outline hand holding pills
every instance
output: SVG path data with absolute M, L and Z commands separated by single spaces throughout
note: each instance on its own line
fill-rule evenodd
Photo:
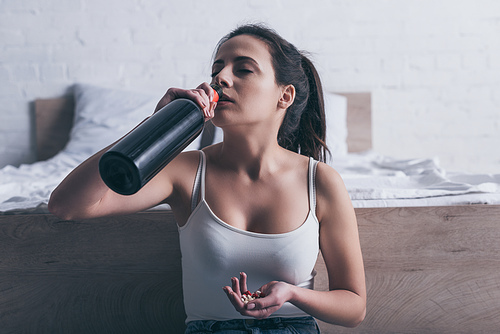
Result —
M 223 289 L 229 300 L 240 314 L 253 317 L 259 319 L 263 319 L 268 317 L 279 309 L 286 302 L 291 298 L 293 286 L 285 282 L 273 281 L 262 286 L 252 294 L 247 287 L 247 274 L 241 271 L 239 279 L 236 277 L 231 277 L 231 286 L 225 286 Z

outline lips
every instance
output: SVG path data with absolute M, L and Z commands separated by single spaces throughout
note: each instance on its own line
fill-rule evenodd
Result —
M 223 94 L 220 98 L 218 102 L 218 103 L 225 102 L 234 102 L 234 100 L 230 98 L 230 97 L 225 94 Z

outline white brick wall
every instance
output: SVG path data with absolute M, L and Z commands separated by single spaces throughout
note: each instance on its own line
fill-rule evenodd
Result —
M 327 89 L 335 91 L 369 91 L 373 93 L 374 149 L 380 153 L 402 158 L 438 156 L 443 166 L 449 169 L 488 172 L 500 172 L 500 47 L 500 0 L 359 0 L 315 1 L 279 0 L 215 1 L 115 0 L 0 0 L 0 166 L 32 162 L 34 158 L 33 131 L 29 102 L 36 98 L 62 95 L 72 83 L 83 82 L 162 93 L 170 86 L 192 87 L 208 79 L 212 50 L 219 38 L 240 23 L 259 21 L 267 22 L 299 47 L 312 52 Z

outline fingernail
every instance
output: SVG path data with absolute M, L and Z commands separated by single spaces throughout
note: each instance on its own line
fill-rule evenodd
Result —
M 255 308 L 255 304 L 251 303 L 247 304 L 247 309 L 250 310 L 254 309 Z

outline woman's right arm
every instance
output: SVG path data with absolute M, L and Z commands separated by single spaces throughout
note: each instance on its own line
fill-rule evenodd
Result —
M 145 209 L 161 201 L 161 196 L 168 197 L 169 193 L 168 187 L 169 183 L 167 179 L 161 182 L 166 187 L 162 194 L 147 188 L 154 188 L 154 184 L 158 181 L 152 182 L 135 194 L 130 196 L 119 195 L 108 188 L 101 179 L 98 168 L 98 163 L 100 158 L 107 149 L 107 147 L 88 159 L 72 171 L 59 185 L 52 193 L 48 204 L 48 208 L 50 212 L 59 217 L 67 220 L 76 219 L 84 219 L 117 214 L 123 214 L 135 212 Z
M 177 157 L 140 190 L 135 194 L 126 196 L 115 193 L 105 185 L 100 176 L 98 168 L 99 159 L 111 145 L 88 159 L 72 171 L 51 194 L 48 206 L 50 212 L 64 219 L 83 219 L 137 212 L 159 204 L 175 194 L 174 188 L 186 175 L 186 164 L 192 164 L 192 155 L 182 154 Z M 207 83 L 203 83 L 195 90 L 169 89 L 157 106 L 156 111 L 173 100 L 180 97 L 188 98 L 194 101 L 203 109 L 206 119 L 213 117 L 214 104 L 209 103 L 213 96 L 213 92 Z

